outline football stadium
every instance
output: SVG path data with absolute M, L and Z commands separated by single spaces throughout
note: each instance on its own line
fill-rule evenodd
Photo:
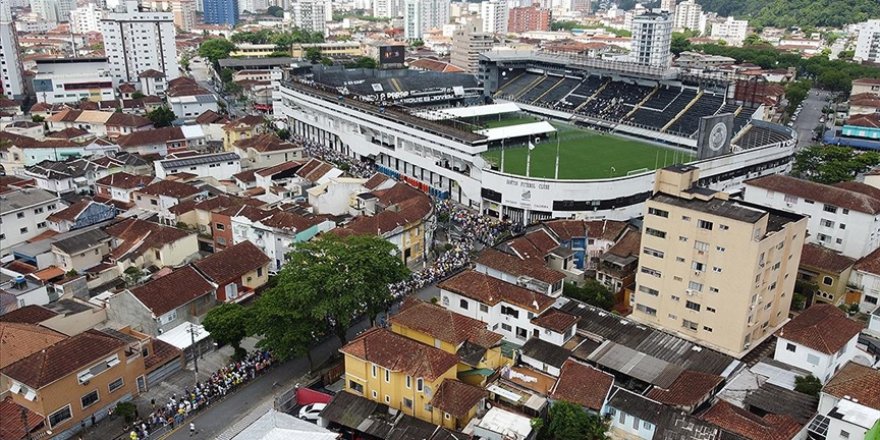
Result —
M 662 69 L 554 53 L 505 51 L 482 54 L 478 76 L 409 70 L 344 69 L 315 66 L 282 83 L 274 105 L 276 122 L 302 137 L 348 156 L 373 163 L 379 171 L 442 198 L 448 198 L 486 213 L 525 223 L 551 218 L 578 218 L 597 217 L 624 219 L 639 215 L 653 188 L 653 169 L 684 163 L 699 166 L 702 184 L 721 191 L 738 192 L 744 179 L 788 171 L 797 137 L 791 129 L 761 120 L 764 110 L 758 97 L 750 96 L 750 82 L 733 78 L 704 77 L 674 69 Z

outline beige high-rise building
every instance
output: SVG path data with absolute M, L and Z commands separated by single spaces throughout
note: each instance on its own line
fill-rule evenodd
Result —
M 194 0 L 171 0 L 171 8 L 173 15 L 173 21 L 175 26 L 184 32 L 191 32 L 195 22 L 196 4 Z
M 699 169 L 693 166 L 679 165 L 658 171 L 655 179 L 654 194 L 646 203 L 636 287 L 631 302 L 634 308 L 633 319 L 666 330 L 711 348 L 739 358 L 772 334 L 787 321 L 806 231 L 806 218 L 800 215 L 758 206 L 730 199 L 728 194 L 698 187 Z
M 482 32 L 482 21 L 478 18 L 472 18 L 462 25 L 454 32 L 452 40 L 452 47 L 450 55 L 450 63 L 469 72 L 476 73 L 479 67 L 479 54 L 491 50 L 494 43 L 494 38 L 491 34 Z

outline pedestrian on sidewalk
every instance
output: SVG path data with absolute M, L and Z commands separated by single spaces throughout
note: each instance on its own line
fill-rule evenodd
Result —
M 196 433 L 196 428 L 194 424 L 194 423 L 190 422 L 189 427 L 190 437 L 194 436 Z

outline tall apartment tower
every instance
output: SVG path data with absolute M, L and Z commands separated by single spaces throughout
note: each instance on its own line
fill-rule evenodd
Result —
M 634 309 L 633 318 L 646 324 L 672 332 L 711 348 L 739 358 L 771 335 L 787 321 L 806 231 L 806 217 L 733 200 L 727 194 L 695 186 L 699 176 L 698 167 L 679 165 L 658 171 L 655 178 L 654 194 L 646 203 L 636 288 L 630 301 Z
M 163 72 L 168 81 L 179 78 L 179 71 L 175 41 L 176 30 L 171 12 L 140 11 L 137 1 L 128 0 L 114 11 L 109 13 L 101 22 L 101 26 L 106 55 L 114 76 L 119 82 L 137 82 L 141 72 L 151 69 Z
M 483 27 L 480 19 L 474 18 L 461 25 L 454 33 L 452 39 L 452 47 L 450 55 L 450 63 L 469 72 L 476 73 L 479 67 L 479 55 L 492 49 L 494 42 L 492 34 L 482 32 Z
M 175 26 L 184 32 L 191 32 L 195 24 L 196 0 L 171 0 L 171 8 L 173 16 L 173 22 Z
M 676 0 L 661 0 L 660 9 L 667 12 L 673 13 L 675 12 L 676 4 Z
M 409 40 L 420 39 L 428 31 L 435 28 L 441 28 L 450 21 L 450 2 L 447 0 L 406 0 L 405 4 L 404 23 L 405 38 Z
M 213 24 L 235 26 L 239 19 L 239 9 L 238 0 L 203 0 L 203 10 L 204 8 L 203 21 L 206 24 Z
M 405 0 L 372 0 L 372 6 L 373 16 L 378 17 L 394 18 L 403 16 L 404 12 Z
M 22 100 L 26 94 L 17 36 L 9 2 L 7 1 L 0 1 L 0 68 L 0 96 L 7 99 Z
M 876 63 L 880 61 L 880 19 L 872 19 L 858 24 L 858 36 L 853 58 L 855 61 Z
M 520 33 L 532 31 L 549 31 L 551 23 L 551 10 L 546 8 L 542 8 L 538 5 L 530 5 L 532 6 L 516 7 L 510 9 L 508 23 L 508 32 L 515 33 Z
M 480 14 L 482 21 L 482 29 L 484 33 L 493 34 L 506 34 L 508 30 L 508 23 L 509 15 L 507 2 L 504 0 L 487 0 L 480 3 Z
M 669 67 L 671 60 L 670 49 L 673 23 L 672 15 L 666 12 L 649 12 L 632 17 L 632 36 L 631 61 L 639 64 L 658 67 Z
M 299 28 L 311 32 L 319 32 L 324 35 L 326 29 L 326 17 L 325 8 L 329 7 L 329 0 L 296 0 L 292 5 L 292 13 L 294 25 Z
M 701 33 L 705 32 L 706 24 L 706 17 L 702 10 L 702 6 L 697 3 L 693 0 L 687 0 L 675 6 L 675 12 L 673 30 L 686 30 L 698 31 Z
M 75 0 L 30 0 L 31 10 L 45 20 L 53 23 L 66 22 L 70 21 L 70 12 L 77 7 Z

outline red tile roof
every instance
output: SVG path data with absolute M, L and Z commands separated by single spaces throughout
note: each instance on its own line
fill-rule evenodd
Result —
M 16 361 L 31 355 L 68 337 L 54 330 L 34 324 L 7 322 L 0 322 L 0 350 L 3 354 L 0 358 L 0 369 Z
M 531 321 L 534 325 L 560 333 L 564 333 L 576 325 L 579 319 L 578 317 L 555 308 L 551 308 Z
M 858 261 L 854 266 L 854 270 L 862 271 L 868 273 L 880 275 L 880 247 Z
M 386 175 L 379 173 L 377 173 L 372 176 L 364 183 L 364 187 L 370 190 L 374 190 L 378 188 L 382 184 L 391 179 Z
M 180 229 L 134 218 L 129 218 L 104 229 L 106 233 L 114 237 L 121 242 L 110 254 L 111 258 L 118 261 L 139 256 L 150 249 L 157 249 L 163 246 L 180 240 L 194 233 Z
M 504 336 L 487 329 L 485 323 L 447 310 L 442 307 L 416 300 L 408 303 L 396 314 L 390 318 L 391 325 L 399 325 L 426 334 L 432 337 L 451 344 L 457 347 L 465 342 L 469 342 L 484 348 L 491 348 L 498 344 Z
M 804 243 L 802 250 L 800 266 L 815 269 L 834 274 L 840 274 L 852 266 L 857 260 L 843 255 L 828 248 L 814 244 L 808 243 Z
M 258 247 L 249 241 L 244 241 L 193 263 L 193 265 L 210 280 L 220 285 L 239 280 L 246 274 L 268 264 L 270 260 Z
M 713 395 L 715 390 L 724 380 L 721 376 L 690 370 L 685 370 L 673 382 L 668 389 L 654 388 L 646 394 L 646 397 L 670 406 L 687 407 L 693 407 L 705 401 Z
M 372 194 L 378 199 L 378 204 L 384 210 L 372 216 L 359 216 L 342 228 L 333 231 L 336 233 L 344 234 L 367 235 L 371 234 L 380 235 L 393 232 L 424 220 L 433 211 L 433 206 L 428 195 L 404 183 L 398 183 L 387 189 L 374 191 Z
M 874 215 L 880 213 L 880 198 L 867 194 L 868 189 L 862 188 L 866 184 L 857 184 L 853 186 L 842 187 L 827 185 L 783 175 L 770 175 L 745 181 L 747 185 L 758 187 L 777 192 L 796 196 L 818 202 L 830 204 L 838 207 Z M 861 190 L 854 190 L 857 186 Z
M 165 196 L 179 199 L 192 196 L 201 192 L 201 190 L 191 185 L 173 180 L 164 179 L 148 185 L 136 191 L 140 193 L 156 196 Z
M 571 402 L 595 411 L 600 411 L 608 397 L 614 381 L 613 376 L 588 365 L 569 359 L 563 364 L 558 381 L 550 395 L 553 399 Z
M 842 399 L 848 396 L 852 400 L 854 399 L 863 405 L 880 411 L 880 370 L 874 369 L 870 367 L 860 365 L 853 362 L 847 362 L 831 379 L 824 387 L 822 391 L 828 394 Z
M 133 114 L 114 112 L 109 118 L 105 124 L 106 126 L 121 127 L 128 127 L 139 128 L 148 127 L 153 125 L 152 121 L 145 117 Z
M 456 356 L 397 334 L 385 329 L 375 328 L 366 331 L 339 350 L 343 353 L 373 363 L 395 372 L 403 372 L 413 377 L 421 377 L 432 382 L 457 365 L 458 360 Z
M 534 259 L 542 261 L 546 255 L 559 246 L 559 244 L 549 233 L 542 229 L 527 232 L 527 233 L 521 236 L 508 241 L 506 245 L 519 256 L 524 259 Z
M 294 143 L 285 141 L 281 139 L 273 133 L 267 133 L 240 140 L 235 144 L 239 149 L 246 150 L 251 148 L 258 152 L 274 152 L 302 148 L 302 146 Z
M 101 331 L 91 329 L 84 332 L 62 340 L 47 348 L 15 362 L 1 370 L 3 374 L 34 389 L 39 389 L 66 376 L 78 373 L 82 368 L 90 365 L 116 352 L 126 344 L 121 340 Z
M 256 174 L 263 177 L 267 177 L 287 171 L 296 168 L 303 166 L 301 162 L 293 161 L 289 161 L 273 166 L 260 169 L 255 171 L 255 175 Z
M 220 114 L 212 110 L 207 110 L 200 115 L 195 119 L 195 123 L 200 124 L 226 124 L 230 120 L 225 116 Z
M 0 322 L 38 324 L 59 315 L 58 313 L 39 305 L 28 305 L 7 313 L 0 315 Z
M 466 418 L 472 410 L 484 399 L 488 396 L 488 392 L 484 389 L 452 379 L 448 379 L 443 381 L 430 402 L 433 407 L 441 410 L 456 418 Z
M 54 222 L 64 221 L 75 222 L 79 216 L 81 214 L 90 206 L 95 202 L 85 199 L 71 205 L 64 209 L 53 213 L 47 217 L 47 220 Z
M 799 344 L 826 354 L 835 354 L 862 331 L 863 325 L 848 318 L 845 313 L 833 305 L 822 303 L 817 303 L 798 315 L 782 327 L 777 333 L 777 337 Z
M 552 269 L 548 268 L 536 260 L 532 259 L 524 260 L 514 255 L 499 251 L 493 248 L 485 248 L 478 256 L 475 263 L 515 276 L 526 276 L 552 285 L 564 280 L 565 275 Z
M 165 74 L 162 72 L 158 71 L 154 69 L 147 69 L 139 74 L 139 78 L 153 78 L 155 79 L 160 78 L 164 78 Z
M 311 182 L 315 182 L 336 167 L 330 164 L 317 159 L 311 159 L 296 172 L 297 175 Z
M 32 438 L 40 438 L 40 433 L 33 432 L 44 424 L 45 416 L 38 414 L 33 411 L 15 403 L 10 395 L 0 402 L 0 439 L 5 440 L 21 440 L 27 438 L 25 432 L 29 432 L 33 434 Z M 27 420 L 27 429 L 25 429 L 24 420 Z M 26 414 L 25 418 L 21 417 L 23 412 Z
M 295 231 L 299 232 L 305 230 L 321 223 L 327 220 L 327 216 L 306 216 L 294 213 L 283 211 L 275 211 L 274 213 L 260 220 L 260 223 L 266 226 L 274 228 Z
M 157 317 L 165 314 L 194 300 L 214 292 L 214 286 L 190 266 L 185 266 L 157 279 L 152 280 L 141 286 L 130 289 L 131 293 L 141 302 Z
M 719 400 L 713 407 L 703 414 L 701 418 L 722 428 L 751 440 L 791 440 L 802 428 L 800 424 L 788 415 L 769 414 L 762 418 L 743 409 L 735 406 L 723 400 Z
M 171 141 L 185 141 L 186 137 L 180 127 L 163 127 L 150 130 L 138 131 L 120 136 L 116 141 L 119 146 L 123 148 L 128 148 L 161 144 L 166 144 Z
M 266 168 L 253 168 L 255 169 L 246 170 L 231 176 L 235 179 L 245 183 L 255 182 L 256 180 L 255 174 L 259 171 Z
M 488 305 L 493 306 L 503 301 L 536 313 L 541 313 L 551 306 L 555 301 L 552 297 L 512 284 L 503 281 L 493 277 L 470 270 L 468 270 L 441 282 L 437 287 L 467 297 Z

